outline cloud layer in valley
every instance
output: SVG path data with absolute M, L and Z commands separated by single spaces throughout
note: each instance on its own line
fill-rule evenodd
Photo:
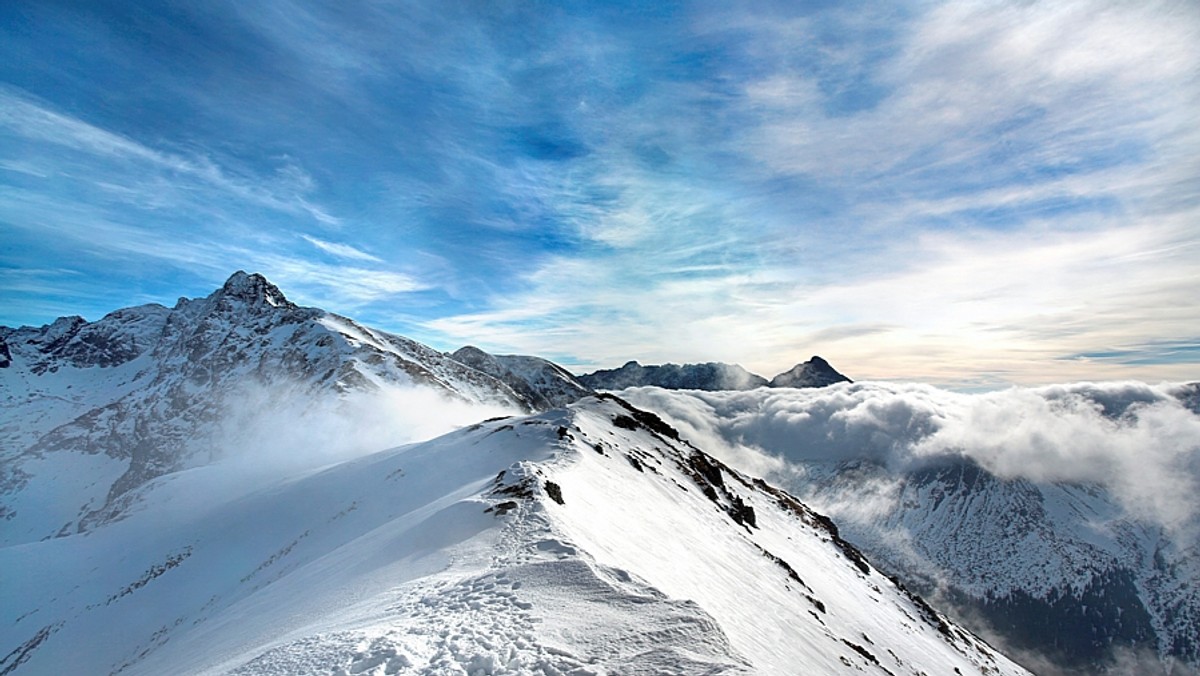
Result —
M 916 384 L 862 383 L 807 390 L 757 390 L 745 392 L 683 392 L 641 387 L 623 392 L 632 402 L 664 414 L 688 437 L 754 472 L 788 481 L 808 464 L 867 459 L 899 472 L 960 458 L 970 459 L 1001 478 L 1046 482 L 1078 482 L 1099 484 L 1109 491 L 1130 516 L 1160 524 L 1174 532 L 1194 536 L 1200 513 L 1195 497 L 1200 488 L 1200 389 L 1195 385 L 1150 385 L 1130 382 L 1018 388 L 980 394 L 962 394 Z

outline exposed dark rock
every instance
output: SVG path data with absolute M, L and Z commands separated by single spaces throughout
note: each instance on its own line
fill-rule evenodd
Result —
M 557 483 L 550 481 L 545 481 L 545 489 L 548 496 L 553 500 L 560 505 L 564 504 L 561 488 Z
M 892 673 L 881 665 L 876 657 L 862 646 L 842 638 L 841 641 L 850 648 L 887 673 Z
M 636 423 L 631 423 L 624 420 L 618 422 L 616 418 L 623 418 L 627 416 L 617 416 L 614 420 L 614 424 L 625 429 L 636 429 L 640 425 L 663 437 L 677 441 L 681 440 L 679 432 L 654 413 L 637 408 L 615 395 L 608 393 L 597 393 L 596 397 L 602 399 L 616 402 L 625 409 Z M 630 424 L 634 425 L 628 428 Z
M 705 480 L 710 485 L 724 487 L 724 480 L 721 469 L 711 458 L 702 452 L 696 451 L 691 454 L 688 459 L 689 466 Z
M 778 565 L 787 573 L 788 577 L 805 589 L 810 589 L 807 584 L 803 581 L 793 567 L 784 560 L 776 555 L 756 544 L 756 546 L 760 551 L 764 557 Z M 820 611 L 825 612 L 824 604 L 820 604 Z
M 150 583 L 151 581 L 178 566 L 192 554 L 192 549 L 190 546 L 177 553 L 169 555 L 163 563 L 154 565 L 139 578 L 108 598 L 103 605 L 109 605 L 113 602 L 123 597 L 131 594 Z
M 0 658 L 0 667 L 4 667 L 0 672 L 0 676 L 5 676 L 11 673 L 28 660 L 39 647 L 43 643 L 62 626 L 61 622 L 42 627 L 34 636 L 15 648 L 2 658 Z
M 637 430 L 640 426 L 636 420 L 629 416 L 623 415 L 618 415 L 613 417 L 613 423 L 616 427 L 629 430 Z
M 745 504 L 744 500 L 739 496 L 733 495 L 730 500 L 731 503 L 727 510 L 733 520 L 741 525 L 749 527 L 757 527 L 756 516 L 755 512 L 752 506 Z
M 531 484 L 527 479 L 518 483 L 506 485 L 499 488 L 494 491 L 495 494 L 515 497 L 523 499 L 528 499 L 533 497 L 533 493 L 531 488 Z
M 854 564 L 863 574 L 867 575 L 871 574 L 871 568 L 866 558 L 859 549 L 841 537 L 835 524 L 827 517 L 815 512 L 811 512 L 815 521 L 819 524 L 830 534 L 831 540 Z
M 871 571 L 869 563 L 861 551 L 851 543 L 842 538 L 836 525 L 831 519 L 810 509 L 787 492 L 770 485 L 760 479 L 754 479 L 753 483 L 754 487 L 773 496 L 781 507 L 795 514 L 807 523 L 823 530 L 828 534 L 832 543 L 839 548 L 848 559 L 863 573 L 869 575 Z
M 505 501 L 495 505 L 494 507 L 490 507 L 484 511 L 486 513 L 490 513 L 494 511 L 497 516 L 503 516 L 512 510 L 518 507 L 518 503 L 514 501 Z

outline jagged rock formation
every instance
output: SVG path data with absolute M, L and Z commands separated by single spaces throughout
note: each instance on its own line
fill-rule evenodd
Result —
M 883 565 L 926 594 L 939 593 L 958 607 L 958 612 L 982 621 L 1011 647 L 1035 653 L 1068 670 L 1095 671 L 1103 669 L 1115 653 L 1148 653 L 1193 664 L 1200 663 L 1200 591 L 1187 581 L 1200 579 L 1200 549 L 1156 525 L 1124 516 L 1114 501 L 1100 486 L 1074 483 L 1043 483 L 1001 479 L 969 460 L 942 463 L 898 474 L 868 461 L 808 466 L 806 497 L 818 502 L 855 495 L 868 499 L 856 486 L 890 485 L 886 507 L 879 503 L 871 519 L 842 518 L 843 531 Z

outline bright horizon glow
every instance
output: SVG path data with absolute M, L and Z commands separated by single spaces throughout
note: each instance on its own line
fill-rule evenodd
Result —
M 873 3 L 691 3 L 667 8 L 592 2 L 550 7 L 425 3 L 214 2 L 194 7 L 155 7 L 124 0 L 64 5 L 18 0 L 0 9 L 0 325 L 43 324 L 72 313 L 94 320 L 119 307 L 209 294 L 237 269 L 261 272 L 292 298 L 449 350 L 471 343 L 491 352 L 537 354 L 579 371 L 641 363 L 725 361 L 769 377 L 817 353 L 855 380 L 913 380 L 964 389 L 1115 379 L 1200 380 L 1200 68 L 1200 6 L 1187 2 L 986 4 L 944 2 L 885 8 Z

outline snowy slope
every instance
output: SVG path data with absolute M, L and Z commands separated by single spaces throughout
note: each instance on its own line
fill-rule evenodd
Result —
M 374 395 L 411 412 L 391 410 L 391 416 L 421 428 L 419 435 L 402 429 L 373 448 L 428 437 L 429 427 L 416 410 L 431 398 L 457 402 L 457 407 L 437 404 L 438 411 L 455 411 L 433 434 L 488 415 L 545 409 L 544 384 L 513 381 L 525 394 L 518 393 L 509 384 L 415 341 L 360 325 L 349 318 L 293 304 L 262 276 L 238 272 L 207 298 L 181 300 L 172 308 L 152 305 L 120 310 L 92 323 L 73 316 L 43 327 L 0 328 L 0 543 L 26 542 L 85 529 L 98 522 L 121 516 L 138 487 L 161 475 L 209 463 L 235 443 L 270 442 L 258 423 L 270 417 L 284 434 L 294 421 L 327 413 L 353 418 L 347 408 L 386 410 L 363 398 Z M 397 393 L 423 392 L 416 402 L 396 403 Z M 79 464 L 91 468 L 86 474 L 72 471 Z
M 722 393 L 674 392 L 651 387 L 623 392 L 635 404 L 657 412 L 725 460 L 771 478 L 838 521 L 848 539 L 924 593 L 938 592 L 980 631 L 995 631 L 1009 647 L 1029 651 L 1075 673 L 1093 673 L 1116 658 L 1148 654 L 1168 665 L 1173 659 L 1200 668 L 1200 548 L 1197 544 L 1196 478 L 1200 473 L 1200 419 L 1190 407 L 1195 386 L 1149 386 L 1132 383 L 1068 386 L 964 396 L 921 386 L 868 383 L 819 390 L 766 390 Z
M 747 673 L 1016 674 L 1025 672 L 884 578 L 839 538 L 832 524 L 776 489 L 738 474 L 685 443 L 661 421 L 612 398 L 589 397 L 564 410 L 482 423 L 425 443 L 405 446 L 287 479 L 218 464 L 156 479 L 124 520 L 104 524 L 87 533 L 0 549 L 0 570 L 7 571 L 0 597 L 0 673 L 471 674 Z

